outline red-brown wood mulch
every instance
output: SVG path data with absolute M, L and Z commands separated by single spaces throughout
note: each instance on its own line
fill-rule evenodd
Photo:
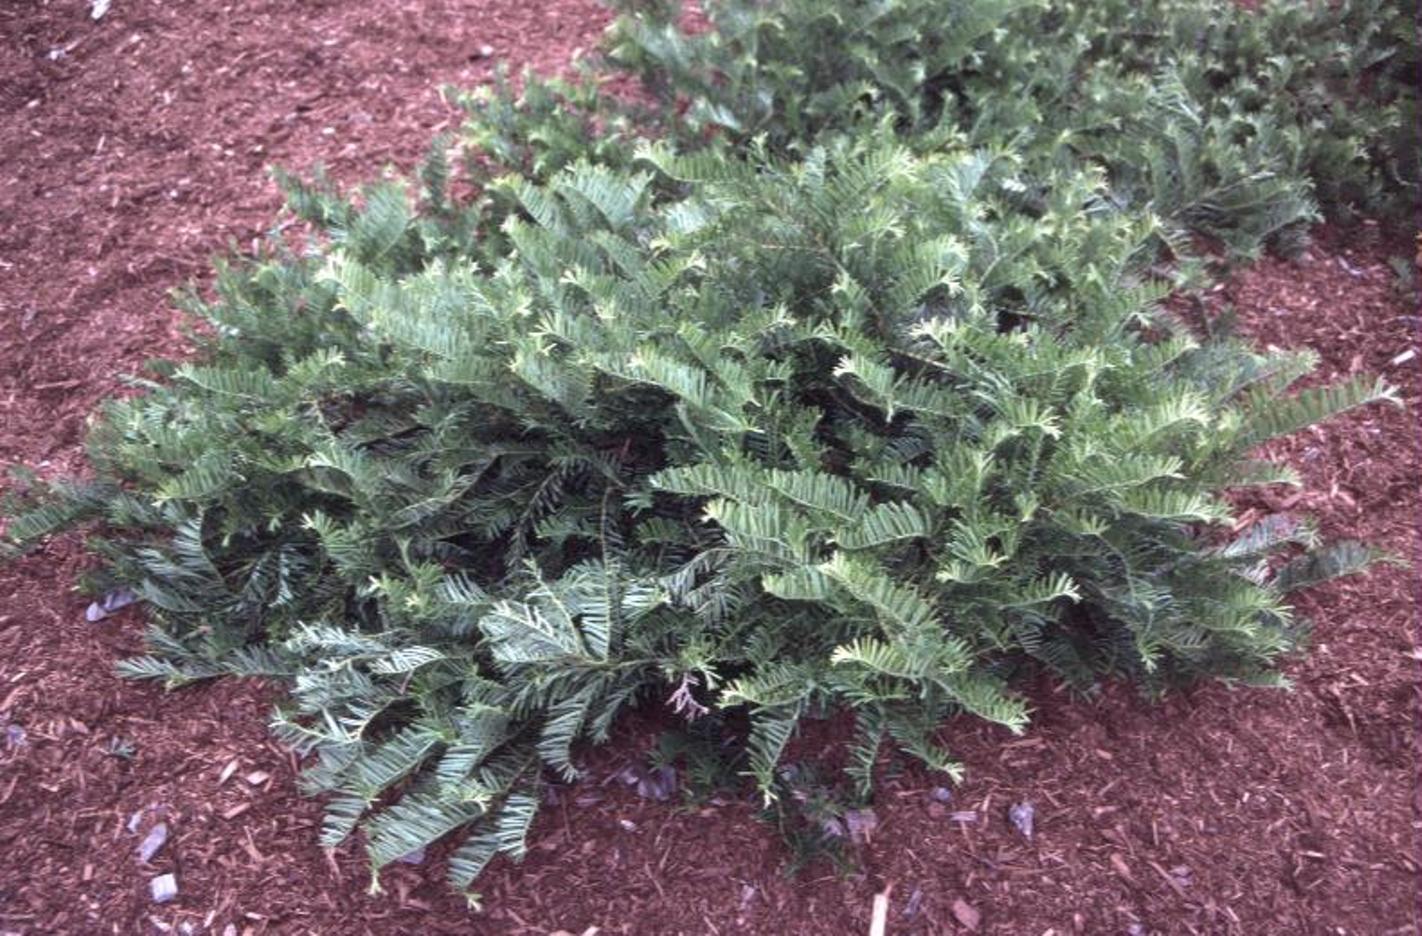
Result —
M 746 802 L 681 809 L 643 800 L 605 777 L 643 751 L 656 719 L 633 720 L 613 746 L 588 754 L 589 779 L 541 818 L 522 866 L 498 866 L 480 881 L 485 910 L 473 913 L 443 885 L 436 862 L 387 871 L 383 896 L 368 896 L 369 876 L 354 846 L 329 857 L 314 844 L 320 804 L 296 795 L 292 760 L 265 735 L 272 690 L 232 681 L 172 693 L 116 680 L 112 662 L 138 649 L 141 619 L 132 611 L 89 625 L 71 584 L 86 560 L 72 536 L 0 571 L 0 933 L 584 933 L 866 933 L 873 895 L 890 886 L 890 933 L 1414 933 L 1418 910 L 1417 675 L 1415 572 L 1391 566 L 1305 594 L 1299 610 L 1317 623 L 1314 652 L 1288 669 L 1298 688 L 1290 693 L 1203 688 L 1150 706 L 1119 687 L 1090 702 L 1041 688 L 1033 731 L 1020 741 L 970 721 L 949 729 L 969 776 L 946 806 L 929 795 L 937 781 L 912 769 L 884 780 L 875 806 L 879 827 L 847 876 L 820 866 L 788 879 L 784 851 Z M 326 163 L 341 180 L 370 178 L 388 161 L 409 168 L 435 132 L 458 120 L 435 89 L 487 80 L 495 57 L 554 71 L 596 40 L 609 15 L 591 0 L 320 0 L 247 2 L 120 0 L 96 23 L 88 0 L 29 0 L 0 8 L 0 462 L 76 468 L 85 415 L 148 357 L 184 349 L 166 291 L 206 272 L 208 255 L 259 234 L 279 207 L 264 166 Z M 1422 357 L 1398 357 L 1419 346 L 1420 312 L 1395 289 L 1388 243 L 1366 226 L 1346 234 L 1328 232 L 1298 261 L 1266 260 L 1230 281 L 1212 299 L 1239 307 L 1243 329 L 1261 344 L 1316 347 L 1329 377 L 1370 370 L 1401 385 L 1409 410 L 1375 408 L 1294 437 L 1279 446 L 1307 479 L 1302 493 L 1256 497 L 1240 509 L 1310 511 L 1330 536 L 1360 537 L 1419 560 L 1416 422 Z M 159 820 L 173 833 L 150 866 L 137 862 L 137 842 Z M 1005 819 L 1010 803 L 1036 804 L 1036 836 L 1026 842 Z M 149 879 L 175 872 L 181 894 L 164 906 L 150 901 Z M 838 745 L 838 725 L 812 729 L 801 744 Z

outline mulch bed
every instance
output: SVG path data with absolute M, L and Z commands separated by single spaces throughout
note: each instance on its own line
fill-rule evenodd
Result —
M 293 760 L 265 734 L 273 690 L 233 680 L 172 693 L 115 679 L 112 661 L 138 649 L 142 620 L 132 609 L 90 625 L 72 583 L 87 561 L 73 536 L 0 570 L 0 933 L 584 933 L 866 933 L 873 895 L 890 888 L 890 933 L 1414 933 L 1417 920 L 1418 862 L 1416 573 L 1390 566 L 1304 594 L 1298 610 L 1317 624 L 1313 653 L 1288 667 L 1292 693 L 1203 687 L 1153 705 L 1116 686 L 1089 700 L 1038 686 L 1034 727 L 1022 740 L 970 721 L 944 729 L 969 774 L 947 804 L 932 794 L 940 779 L 888 762 L 874 807 L 878 826 L 844 874 L 824 864 L 787 878 L 784 849 L 741 797 L 681 808 L 642 799 L 614 776 L 641 755 L 666 719 L 654 711 L 629 721 L 611 746 L 586 754 L 587 777 L 543 813 L 522 866 L 498 865 L 479 882 L 484 910 L 472 911 L 443 885 L 437 860 L 387 870 L 377 897 L 355 846 L 328 855 L 314 844 L 320 806 L 295 792 Z M 148 358 L 186 347 L 166 292 L 196 276 L 229 239 L 245 245 L 274 219 L 279 199 L 263 167 L 325 162 L 339 180 L 369 179 L 386 163 L 410 167 L 436 131 L 457 126 L 437 87 L 487 81 L 497 58 L 554 71 L 595 42 L 609 14 L 590 0 L 187 2 L 120 0 L 96 23 L 87 0 L 37 0 L 0 7 L 0 349 L 0 460 L 65 471 L 80 466 L 85 415 Z M 1277 444 L 1307 480 L 1302 492 L 1265 492 L 1239 502 L 1242 517 L 1284 510 L 1316 515 L 1326 536 L 1360 538 L 1421 561 L 1416 413 L 1422 386 L 1419 309 L 1400 292 L 1387 260 L 1403 249 L 1368 227 L 1326 231 L 1296 260 L 1264 259 L 1211 294 L 1209 311 L 1237 307 L 1242 330 L 1259 344 L 1316 348 L 1326 377 L 1379 372 L 1401 386 L 1409 409 L 1373 408 Z M 844 727 L 834 721 L 810 726 L 800 748 L 838 750 Z M 1035 835 L 1027 841 L 1007 820 L 1008 807 L 1026 800 L 1036 805 Z M 139 841 L 160 821 L 171 834 L 149 865 L 135 857 Z M 161 906 L 149 897 L 150 878 L 175 873 L 180 895 Z

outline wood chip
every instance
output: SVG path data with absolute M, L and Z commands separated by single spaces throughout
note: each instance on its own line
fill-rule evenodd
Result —
M 251 827 L 246 828 L 246 835 L 245 840 L 240 843 L 242 847 L 255 863 L 261 864 L 266 860 L 266 856 L 261 853 L 256 847 L 252 837 Z
M 251 807 L 251 803 L 239 803 L 221 813 L 222 818 L 226 820 L 231 820 L 247 812 Z
M 1150 867 L 1183 899 L 1188 896 L 1180 882 L 1163 867 L 1158 863 L 1152 860 L 1147 860 Z
M 222 769 L 218 777 L 217 784 L 219 787 L 226 783 L 238 768 L 239 764 L 238 760 L 234 758 L 227 763 Z
M 871 916 L 870 936 L 886 936 L 887 918 L 889 906 L 889 898 L 892 884 L 882 892 L 875 894 L 872 905 Z
M 1133 874 L 1123 855 L 1117 851 L 1111 854 L 1109 860 L 1114 870 L 1123 878 L 1131 883 L 1135 883 Z
M 965 928 L 971 931 L 977 930 L 981 922 L 981 913 L 972 905 L 961 898 L 956 898 L 951 906 L 952 912 L 956 920 Z

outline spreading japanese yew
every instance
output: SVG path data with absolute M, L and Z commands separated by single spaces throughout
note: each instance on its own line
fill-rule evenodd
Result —
M 94 481 L 36 484 L 15 504 L 8 537 L 19 548 L 77 521 L 101 520 L 102 588 L 132 587 L 149 608 L 151 655 L 121 664 L 125 673 L 175 684 L 227 674 L 282 677 L 292 690 L 273 727 L 308 760 L 307 787 L 330 794 L 323 841 L 333 845 L 362 828 L 374 868 L 457 831 L 450 880 L 465 889 L 497 853 L 519 857 L 545 783 L 576 777 L 574 744 L 605 738 L 620 712 L 646 699 L 685 714 L 744 709 L 748 773 L 769 797 L 784 747 L 807 712 L 847 709 L 857 725 L 849 770 L 864 796 L 886 745 L 956 774 L 944 722 L 963 713 L 1022 730 L 1029 717 L 1013 678 L 1042 669 L 1079 688 L 1122 677 L 1155 689 L 1196 677 L 1277 685 L 1277 664 L 1305 635 L 1283 598 L 1291 587 L 1364 566 L 1372 554 L 1354 543 L 1319 549 L 1310 527 L 1271 517 L 1231 536 L 1227 492 L 1245 485 L 1298 483 L 1289 467 L 1254 459 L 1259 444 L 1392 393 L 1370 380 L 1292 392 L 1314 362 L 1308 352 L 1261 353 L 1227 337 L 1194 335 L 1160 307 L 1165 294 L 1200 281 L 1186 235 L 1209 232 L 1238 254 L 1295 242 L 1318 213 L 1417 195 L 1394 134 L 1416 103 L 1397 74 L 1411 20 L 1379 3 L 1295 4 L 1250 15 L 1196 0 L 1126 3 L 891 0 L 837 4 L 710 2 L 711 30 L 689 35 L 665 6 L 628 12 L 608 40 L 610 60 L 645 79 L 653 105 L 626 105 L 584 84 L 543 83 L 469 98 L 467 175 L 477 195 L 453 200 L 443 140 L 420 174 L 419 195 L 389 182 L 352 197 L 283 177 L 293 211 L 312 226 L 304 252 L 274 241 L 264 255 L 221 268 L 214 301 L 188 303 L 210 325 L 201 354 L 104 409 L 89 441 Z

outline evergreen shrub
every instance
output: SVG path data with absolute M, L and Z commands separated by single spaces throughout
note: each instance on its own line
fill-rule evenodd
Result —
M 1186 234 L 1207 230 L 1243 254 L 1314 217 L 1315 193 L 1348 210 L 1413 194 L 1387 141 L 1406 93 L 1386 83 L 1396 37 L 1373 29 L 1350 46 L 1328 30 L 1374 4 L 1291 5 L 1246 15 L 1194 0 L 1143 3 L 740 2 L 710 3 L 711 29 L 688 35 L 664 3 L 628 11 L 609 37 L 609 59 L 645 79 L 653 103 L 627 104 L 598 91 L 595 78 L 469 96 L 464 173 L 475 194 L 455 199 L 442 140 L 412 186 L 386 182 L 350 196 L 282 175 L 292 211 L 313 229 L 303 248 L 275 238 L 262 256 L 220 266 L 213 299 L 186 302 L 210 327 L 194 361 L 162 365 L 140 394 L 106 405 L 89 440 L 94 479 L 31 483 L 9 505 L 8 543 L 18 551 L 75 522 L 100 521 L 98 589 L 131 587 L 148 607 L 151 652 L 120 669 L 173 686 L 226 674 L 280 677 L 291 690 L 272 727 L 307 760 L 304 787 L 329 796 L 322 842 L 335 846 L 360 828 L 375 871 L 427 843 L 458 832 L 448 875 L 463 890 L 498 853 L 518 858 L 546 784 L 577 777 L 575 745 L 606 738 L 619 714 L 642 701 L 683 714 L 746 712 L 745 771 L 773 798 L 782 752 L 805 715 L 840 708 L 855 719 L 850 775 L 865 797 L 885 746 L 957 775 L 942 725 L 962 713 L 1023 730 L 1029 711 L 1013 680 L 1042 669 L 1082 690 L 1118 677 L 1157 691 L 1188 678 L 1280 685 L 1277 663 L 1306 636 L 1283 598 L 1289 588 L 1364 566 L 1373 554 L 1355 543 L 1320 547 L 1310 526 L 1271 517 L 1233 535 L 1227 492 L 1246 485 L 1298 483 L 1290 468 L 1255 458 L 1259 444 L 1393 393 L 1379 381 L 1293 390 L 1314 363 L 1309 352 L 1259 352 L 1229 337 L 1192 335 L 1160 305 L 1186 267 Z

